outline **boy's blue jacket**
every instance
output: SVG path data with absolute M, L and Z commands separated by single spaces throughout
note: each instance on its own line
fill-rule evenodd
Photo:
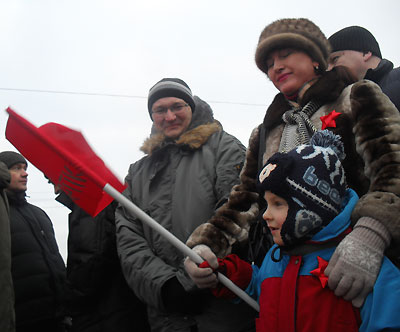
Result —
M 275 244 L 267 254 L 260 268 L 254 265 L 252 279 L 246 291 L 250 295 L 258 299 L 260 306 L 260 317 L 257 322 L 257 331 L 324 331 L 360 331 L 365 332 L 384 331 L 400 331 L 400 270 L 396 267 L 385 257 L 373 290 L 368 296 L 360 309 L 354 308 L 351 303 L 335 296 L 328 286 L 323 287 L 324 275 L 320 277 L 311 274 L 312 271 L 329 261 L 336 247 L 323 248 L 323 244 L 343 234 L 350 227 L 350 216 L 358 197 L 354 190 L 348 189 L 345 207 L 336 218 L 312 238 L 312 243 L 320 243 L 322 249 L 303 255 L 289 255 L 282 252 L 282 259 L 275 263 L 271 258 L 272 252 L 277 259 L 281 250 Z M 320 263 L 318 257 L 323 258 Z

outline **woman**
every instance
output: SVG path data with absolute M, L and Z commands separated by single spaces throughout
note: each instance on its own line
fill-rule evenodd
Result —
M 352 216 L 354 229 L 338 246 L 325 273 L 329 275 L 329 286 L 335 290 L 335 294 L 353 302 L 355 306 L 360 307 L 373 285 L 380 268 L 384 250 L 395 261 L 400 255 L 400 222 L 397 215 L 400 208 L 400 114 L 375 83 L 367 81 L 354 82 L 343 66 L 329 72 L 325 72 L 330 51 L 329 42 L 317 26 L 307 19 L 282 19 L 269 24 L 260 35 L 255 57 L 257 66 L 264 72 L 279 91 L 266 113 L 264 120 L 251 134 L 244 168 L 241 173 L 241 183 L 233 188 L 227 203 L 221 207 L 209 221 L 196 229 L 186 243 L 192 247 L 202 243 L 208 245 L 216 255 L 221 256 L 237 251 L 249 243 L 249 227 L 256 224 L 257 217 L 264 202 L 256 193 L 256 178 L 258 169 L 277 151 L 286 152 L 301 144 L 307 143 L 315 131 L 326 128 L 341 136 L 345 146 L 346 157 L 343 163 L 348 179 L 348 185 L 361 196 Z M 316 185 L 324 185 L 315 178 Z

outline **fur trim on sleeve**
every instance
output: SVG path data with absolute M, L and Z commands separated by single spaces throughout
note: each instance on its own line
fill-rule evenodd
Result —
M 400 116 L 399 112 L 390 101 L 388 97 L 382 93 L 378 85 L 366 80 L 354 84 L 351 93 L 351 106 L 355 124 L 353 129 L 358 153 L 362 156 L 365 163 L 364 172 L 370 180 L 369 191 L 359 200 L 353 213 L 352 219 L 356 221 L 363 216 L 371 217 L 379 221 L 386 226 L 392 237 L 392 246 L 397 246 L 400 251 L 400 221 L 399 217 L 400 205 Z
M 354 118 L 355 125 L 353 129 L 355 134 L 357 149 L 358 153 L 363 156 L 365 164 L 364 172 L 371 182 L 370 191 L 384 191 L 393 192 L 400 197 L 400 116 L 399 112 L 390 101 L 388 97 L 382 93 L 379 87 L 371 82 L 367 81 L 362 81 L 355 84 L 351 93 L 352 110 Z

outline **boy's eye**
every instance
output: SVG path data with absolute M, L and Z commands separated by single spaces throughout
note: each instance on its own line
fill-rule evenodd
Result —
M 285 201 L 278 199 L 273 202 L 274 206 L 279 207 L 285 207 L 287 205 L 286 201 Z

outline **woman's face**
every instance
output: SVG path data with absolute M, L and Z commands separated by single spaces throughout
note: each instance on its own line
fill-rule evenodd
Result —
M 318 66 L 318 63 L 312 60 L 310 56 L 304 52 L 288 48 L 273 51 L 268 56 L 266 60 L 268 71 L 268 77 L 279 91 L 285 95 L 289 96 L 297 94 L 300 88 L 307 82 L 318 76 L 315 72 L 314 68 Z

